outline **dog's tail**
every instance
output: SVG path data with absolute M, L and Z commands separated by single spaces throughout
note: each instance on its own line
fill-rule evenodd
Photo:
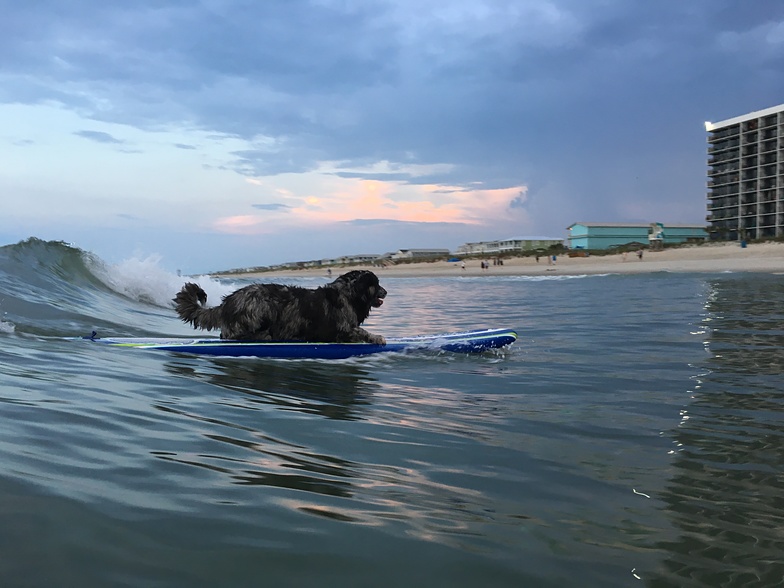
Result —
M 198 285 L 194 283 L 186 283 L 174 299 L 176 310 L 182 321 L 192 324 L 193 327 L 208 330 L 220 329 L 220 310 L 218 307 L 212 308 L 204 308 L 207 299 L 207 295 L 203 289 Z

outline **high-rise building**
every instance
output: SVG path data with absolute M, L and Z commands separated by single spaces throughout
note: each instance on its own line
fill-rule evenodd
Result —
M 715 123 L 706 122 L 708 149 L 708 231 L 712 240 L 760 239 L 784 236 L 784 104 Z

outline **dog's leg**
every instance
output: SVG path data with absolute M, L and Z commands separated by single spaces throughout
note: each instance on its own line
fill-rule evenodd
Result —
M 384 337 L 380 335 L 376 335 L 372 334 L 360 327 L 355 327 L 350 334 L 351 341 L 356 342 L 365 342 L 380 345 L 385 345 L 386 341 Z

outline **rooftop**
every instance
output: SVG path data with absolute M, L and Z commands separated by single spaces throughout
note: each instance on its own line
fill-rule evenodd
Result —
M 784 110 L 784 104 L 783 104 L 762 110 L 752 112 L 747 114 L 714 123 L 706 121 L 705 123 L 705 127 L 708 132 L 728 126 L 779 112 Z
M 591 227 L 615 227 L 619 228 L 623 227 L 646 228 L 650 227 L 652 223 L 604 223 L 600 222 L 596 223 L 592 222 L 576 222 L 566 228 L 569 230 L 576 225 L 579 225 Z M 656 223 L 665 227 L 676 228 L 704 228 L 704 225 L 700 224 L 668 223 Z

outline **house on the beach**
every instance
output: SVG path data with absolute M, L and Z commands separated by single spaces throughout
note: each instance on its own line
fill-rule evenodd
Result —
M 552 237 L 537 237 L 516 237 L 492 241 L 472 242 L 466 243 L 458 247 L 455 253 L 458 255 L 486 255 L 493 256 L 508 253 L 521 253 L 529 251 L 545 250 L 555 245 L 563 245 L 563 239 Z
M 398 261 L 399 260 L 420 260 L 435 259 L 443 257 L 448 257 L 450 253 L 449 249 L 401 249 L 389 255 L 390 259 Z

